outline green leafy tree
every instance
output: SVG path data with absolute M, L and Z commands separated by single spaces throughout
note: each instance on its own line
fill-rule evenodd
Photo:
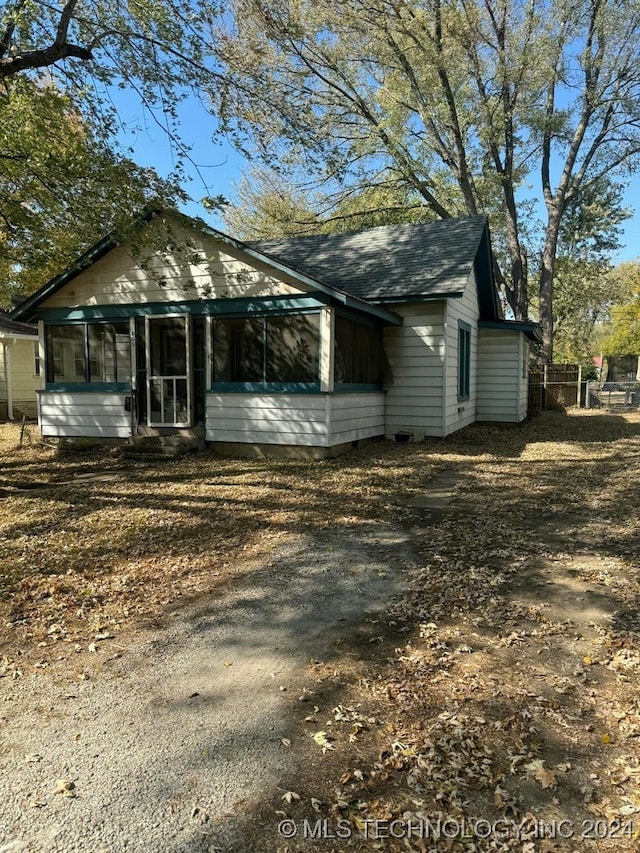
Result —
M 162 180 L 151 170 L 141 169 L 130 160 L 117 154 L 102 140 L 90 121 L 82 119 L 69 98 L 52 85 L 39 85 L 27 78 L 15 79 L 0 97 L 0 301 L 7 308 L 12 297 L 28 294 L 66 266 L 81 252 L 108 232 L 126 229 L 135 215 L 151 200 L 172 204 L 184 196 L 175 184 Z
M 628 290 L 622 279 L 611 272 L 610 254 L 620 248 L 620 225 L 629 214 L 621 205 L 622 188 L 617 183 L 604 180 L 584 191 L 568 205 L 560 233 L 554 284 L 554 352 L 557 361 L 588 364 L 593 356 L 600 353 L 599 337 L 603 326 L 608 320 L 612 304 L 625 300 Z
M 197 94 L 216 77 L 209 47 L 212 22 L 222 6 L 215 0 L 198 0 L 187 5 L 179 0 L 135 0 L 124 4 L 117 0 L 64 0 L 60 5 L 34 0 L 8 0 L 0 3 L 0 297 L 4 304 L 11 293 L 27 292 L 107 230 L 121 228 L 150 196 L 174 204 L 185 197 L 180 188 L 185 179 L 184 163 L 190 154 L 180 139 L 177 106 L 189 91 Z M 152 171 L 139 168 L 116 142 L 120 122 L 113 95 L 119 89 L 134 93 L 146 118 L 160 126 L 172 141 L 175 169 L 167 181 L 160 181 Z
M 618 356 L 631 355 L 640 356 L 640 262 L 635 261 L 618 265 L 610 274 L 611 283 L 618 288 L 619 292 L 626 293 L 626 298 L 610 308 L 610 321 L 601 341 L 602 350 L 605 354 Z
M 227 227 L 235 234 L 245 239 L 256 239 L 298 234 L 323 233 L 363 229 L 380 225 L 421 221 L 435 217 L 420 197 L 402 187 L 379 185 L 353 187 L 351 192 L 328 196 L 296 187 L 276 172 L 263 167 L 255 167 L 241 178 L 236 188 L 234 201 L 223 207 L 223 218 Z
M 9 0 L 0 5 L 0 80 L 8 80 L 20 74 L 33 74 L 40 78 L 45 70 L 63 84 L 67 93 L 79 93 L 84 104 L 89 92 L 94 107 L 113 116 L 113 109 L 105 110 L 107 99 L 103 85 L 134 89 L 146 104 L 157 109 L 168 128 L 175 119 L 175 105 L 187 86 L 198 92 L 203 81 L 211 82 L 212 69 L 207 63 L 210 28 L 222 5 L 214 0 L 197 0 L 188 4 L 175 0 L 136 0 L 126 3 L 115 0 L 103 0 L 99 4 L 88 0 L 64 0 L 59 5 L 37 0 Z
M 234 0 L 233 15 L 218 19 L 216 38 L 225 78 L 210 93 L 227 131 L 268 162 L 294 177 L 313 173 L 326 195 L 380 184 L 415 193 L 436 217 L 488 212 L 497 248 L 496 276 L 514 317 L 528 317 L 528 280 L 534 276 L 546 357 L 552 357 L 554 279 L 560 230 L 571 206 L 604 179 L 622 181 L 640 153 L 640 5 L 634 0 L 450 0 Z

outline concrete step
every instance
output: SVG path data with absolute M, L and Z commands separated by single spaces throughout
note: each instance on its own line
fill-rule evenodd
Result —
M 148 457 L 156 458 L 160 456 L 178 456 L 193 452 L 202 452 L 205 448 L 204 429 L 184 430 L 179 433 L 171 434 L 147 434 L 132 436 L 123 450 L 125 456 L 139 458 Z

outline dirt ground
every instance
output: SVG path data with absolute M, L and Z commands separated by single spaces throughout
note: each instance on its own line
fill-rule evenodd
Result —
M 515 430 L 476 426 L 448 439 L 413 445 L 375 444 L 326 463 L 222 461 L 211 454 L 152 465 L 124 462 L 117 451 L 78 451 L 62 456 L 35 443 L 16 450 L 16 432 L 4 431 L 0 481 L 2 716 L 13 721 L 12 702 L 27 708 L 23 686 L 109 681 L 109 660 L 122 668 L 189 614 L 248 588 L 269 565 L 273 581 L 282 575 L 282 555 L 305 539 L 308 559 L 330 558 L 333 538 L 344 570 L 351 561 L 373 566 L 376 583 L 403 571 L 402 588 L 389 587 L 386 607 L 360 616 L 350 607 L 341 627 L 330 621 L 307 652 L 304 617 L 295 628 L 307 662 L 292 669 L 277 713 L 279 740 L 273 762 L 287 768 L 285 775 L 235 804 L 241 819 L 231 836 L 222 832 L 223 815 L 208 813 L 199 838 L 180 850 L 332 851 L 353 850 L 475 851 L 634 850 L 640 849 L 640 718 L 639 493 L 640 415 L 599 412 L 547 413 Z M 338 599 L 323 596 L 322 577 L 309 592 L 311 611 L 333 610 Z M 393 549 L 371 541 L 376 524 L 398 540 Z M 369 603 L 366 578 L 348 592 L 350 601 Z M 65 795 L 63 791 L 33 809 L 44 812 Z M 13 823 L 5 843 L 20 840 Z M 295 586 L 300 573 L 294 570 L 285 577 Z

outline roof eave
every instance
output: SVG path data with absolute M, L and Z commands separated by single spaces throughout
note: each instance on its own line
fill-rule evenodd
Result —
M 372 298 L 371 301 L 378 305 L 412 303 L 430 301 L 441 301 L 452 298 L 455 299 L 463 297 L 464 291 L 456 291 L 454 292 L 443 292 L 431 294 L 409 294 L 401 296 L 393 297 Z
M 403 322 L 398 316 L 385 310 L 377 304 L 377 300 L 370 301 L 357 298 L 339 289 L 326 284 L 320 280 L 307 275 L 284 263 L 274 256 L 254 249 L 245 243 L 203 223 L 200 227 L 211 236 L 244 253 L 253 259 L 290 276 L 305 286 L 310 287 L 327 295 L 346 306 L 374 316 L 392 325 L 399 325 Z
M 357 298 L 301 273 L 283 263 L 276 258 L 253 249 L 246 244 L 209 226 L 201 220 L 193 219 L 177 211 L 164 212 L 159 208 L 149 208 L 137 220 L 143 222 L 148 222 L 155 216 L 164 214 L 183 222 L 192 227 L 196 226 L 209 235 L 256 260 L 290 276 L 303 285 L 326 294 L 338 302 L 375 317 L 391 325 L 399 325 L 403 321 L 398 316 L 374 304 Z M 12 319 L 33 318 L 36 307 L 117 246 L 119 242 L 114 235 L 107 235 L 83 254 L 61 274 L 53 278 L 9 314 Z
M 542 343 L 542 337 L 539 325 L 533 322 L 509 320 L 497 320 L 493 321 L 487 320 L 480 320 L 478 324 L 479 328 L 491 329 L 503 331 L 522 332 L 532 341 L 536 343 Z
M 27 334 L 15 333 L 7 331 L 4 332 L 0 329 L 0 343 L 5 343 L 9 341 L 13 342 L 22 340 L 29 341 L 37 341 L 39 332 L 35 331 L 31 334 Z
M 10 313 L 12 319 L 34 317 L 33 311 L 39 304 L 71 281 L 78 275 L 120 244 L 115 234 L 111 233 L 102 238 L 81 255 L 60 274 L 51 279 Z M 161 207 L 150 205 L 131 221 L 133 227 L 146 224 L 155 216 L 162 212 Z
M 107 236 L 93 246 L 82 255 L 59 275 L 53 278 L 28 298 L 9 314 L 12 319 L 24 321 L 33 318 L 35 308 L 42 302 L 71 281 L 78 275 L 118 245 L 116 239 L 111 236 Z

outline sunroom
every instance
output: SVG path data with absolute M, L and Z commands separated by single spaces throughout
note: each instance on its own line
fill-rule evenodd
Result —
M 207 440 L 228 443 L 329 446 L 384 434 L 384 401 L 382 386 L 384 371 L 383 320 L 327 304 L 321 293 L 320 298 L 246 300 L 210 300 L 188 305 L 134 305 L 47 311 L 41 322 L 46 384 L 40 395 L 40 424 L 44 435 L 122 437 L 155 430 L 164 432 L 202 425 Z

